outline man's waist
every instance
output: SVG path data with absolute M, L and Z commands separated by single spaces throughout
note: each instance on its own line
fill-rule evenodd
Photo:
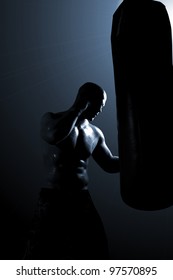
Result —
M 65 169 L 69 171 L 70 173 L 74 171 L 72 170 L 78 170 L 76 169 L 82 170 L 86 170 L 87 166 L 87 165 L 86 161 L 82 160 L 76 160 L 72 161 L 70 160 L 67 162 L 59 162 L 55 167 L 55 168 L 58 167 L 56 168 L 60 170 L 63 169 L 61 170 Z

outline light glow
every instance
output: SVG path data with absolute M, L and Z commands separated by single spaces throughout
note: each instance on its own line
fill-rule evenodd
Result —
M 172 41 L 173 39 L 173 5 L 172 0 L 165 0 L 161 1 L 165 6 L 167 10 L 171 24 L 172 32 Z M 172 48 L 172 54 L 173 52 L 173 46 Z

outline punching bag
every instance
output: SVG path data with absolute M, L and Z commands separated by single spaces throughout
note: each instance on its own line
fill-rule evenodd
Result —
M 171 206 L 173 203 L 172 154 L 172 149 L 173 141 L 172 136 L 172 125 L 171 121 L 173 108 L 171 108 L 172 82 L 172 48 L 171 27 L 169 17 L 165 6 L 161 3 L 157 1 L 147 0 L 124 0 L 118 7 L 113 16 L 111 39 L 115 86 L 117 112 L 118 134 L 118 142 L 120 162 L 120 181 L 121 195 L 124 202 L 128 205 L 136 209 L 145 210 L 156 210 L 165 208 Z

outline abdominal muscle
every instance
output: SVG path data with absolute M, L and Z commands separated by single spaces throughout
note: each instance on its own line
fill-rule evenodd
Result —
M 52 167 L 49 173 L 49 179 L 48 177 L 49 185 L 55 188 L 74 192 L 77 191 L 82 190 L 86 190 L 87 188 L 88 183 L 87 164 L 84 160 L 79 160 L 75 162 L 76 163 L 69 161 L 68 163 L 64 164 L 59 162 L 56 166 L 52 166 Z

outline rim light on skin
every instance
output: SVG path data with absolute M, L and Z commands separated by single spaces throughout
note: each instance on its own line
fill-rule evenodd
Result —
M 91 121 L 93 121 L 97 115 L 101 112 L 102 112 L 104 106 L 105 106 L 107 99 L 107 95 L 105 91 L 103 93 L 103 99 L 99 109 L 96 111 L 95 115 L 91 117 Z

